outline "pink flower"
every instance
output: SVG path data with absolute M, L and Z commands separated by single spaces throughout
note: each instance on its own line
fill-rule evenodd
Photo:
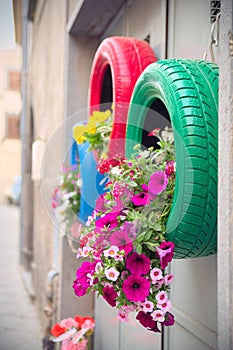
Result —
M 156 128 L 152 130 L 148 133 L 148 136 L 155 136 L 159 135 L 160 131 L 160 128 Z
M 159 290 L 163 284 L 164 282 L 164 278 L 161 279 L 156 281 L 152 281 L 153 287 L 155 290 Z
M 166 175 L 163 171 L 158 171 L 151 175 L 148 185 L 149 192 L 153 194 L 154 195 L 156 195 L 160 193 L 165 190 L 168 182 L 168 179 Z
M 137 206 L 144 206 L 149 204 L 150 202 L 151 197 L 146 192 L 142 192 L 140 193 L 139 193 L 133 196 L 131 200 L 134 205 Z
M 126 258 L 126 268 L 132 273 L 139 275 L 147 274 L 149 272 L 150 268 L 150 260 L 146 255 L 142 254 L 140 254 L 140 255 L 135 252 Z
M 141 305 L 143 309 L 142 309 L 145 313 L 148 312 L 152 312 L 154 308 L 154 303 L 150 301 L 149 301 L 146 299 L 144 303 Z
M 165 320 L 165 315 L 164 317 L 165 313 L 161 310 L 155 310 L 151 315 L 154 321 L 159 322 L 164 322 Z
M 157 323 L 153 320 L 151 315 L 142 311 L 140 311 L 137 315 L 136 319 L 146 328 L 154 332 L 160 332 L 160 331 L 157 327 Z
M 119 249 L 117 246 L 113 245 L 109 248 L 109 249 L 103 251 L 105 252 L 103 252 L 105 257 L 116 257 L 117 253 L 118 255 Z
M 166 302 L 167 302 L 168 298 L 168 296 L 166 292 L 164 291 L 159 292 L 156 296 L 156 299 L 158 304 L 162 304 Z
M 120 273 L 118 270 L 113 267 L 105 270 L 105 275 L 107 278 L 108 279 L 114 281 L 116 281 Z
M 157 246 L 156 249 L 156 253 L 157 255 L 160 259 L 160 264 L 162 269 L 165 269 L 169 262 L 171 262 L 172 259 L 174 255 L 174 251 L 175 245 L 173 242 L 169 242 L 163 241 L 158 248 Z
M 132 274 L 126 279 L 124 281 L 122 285 L 122 289 L 126 296 L 129 301 L 141 302 L 145 300 L 149 294 L 150 288 L 150 283 L 146 278 L 136 275 Z
M 169 285 L 174 279 L 174 275 L 172 274 L 168 274 L 166 275 L 165 275 L 164 279 L 164 283 L 165 285 Z
M 120 321 L 124 322 L 128 322 L 129 320 L 129 312 L 128 308 L 127 308 L 123 306 L 119 311 L 117 316 Z
M 154 283 L 159 280 L 163 278 L 162 271 L 158 268 L 153 268 L 150 272 L 150 276 L 152 280 L 152 283 Z
M 112 286 L 105 286 L 103 289 L 103 298 L 113 307 L 117 306 L 116 305 L 116 299 L 118 296 L 117 292 L 116 292 Z
M 132 241 L 129 237 L 127 232 L 123 230 L 121 231 L 116 231 L 111 235 L 109 239 L 111 244 L 118 247 L 120 250 L 124 250 L 125 254 L 126 255 L 127 255 L 132 251 L 133 247 Z
M 117 216 L 121 215 L 120 214 L 120 212 L 115 212 L 113 213 L 108 213 L 102 217 L 96 220 L 95 222 L 95 226 L 98 228 L 109 228 L 111 229 L 117 226 L 118 224 Z
M 158 303 L 157 306 L 159 309 L 163 310 L 164 314 L 165 313 L 171 310 L 172 306 L 170 301 L 168 300 L 163 303 Z
M 78 328 L 78 324 L 73 318 L 69 317 L 69 318 L 64 319 L 60 322 L 60 326 L 69 329 L 73 327 Z

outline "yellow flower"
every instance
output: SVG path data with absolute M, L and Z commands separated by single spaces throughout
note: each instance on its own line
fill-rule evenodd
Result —
M 86 132 L 89 134 L 95 134 L 97 129 L 95 125 L 93 127 L 93 125 L 88 123 L 86 128 Z
M 82 144 L 86 139 L 83 135 L 86 130 L 86 126 L 80 125 L 76 125 L 73 129 L 73 138 L 75 139 L 78 144 Z
M 105 110 L 107 111 L 94 111 L 90 117 L 89 119 L 89 123 L 98 123 L 96 124 L 103 122 L 109 118 L 111 114 L 111 111 L 109 110 Z

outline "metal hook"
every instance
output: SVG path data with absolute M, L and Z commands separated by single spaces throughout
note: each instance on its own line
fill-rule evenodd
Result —
M 213 50 L 213 46 L 217 47 L 219 44 L 219 26 L 220 28 L 219 22 L 221 21 L 219 21 L 221 13 L 220 11 L 216 16 L 216 18 L 212 25 L 211 29 L 210 40 L 209 50 L 211 59 L 214 63 L 215 61 L 215 59 Z M 207 54 L 205 51 L 203 59 L 206 60 L 207 56 Z

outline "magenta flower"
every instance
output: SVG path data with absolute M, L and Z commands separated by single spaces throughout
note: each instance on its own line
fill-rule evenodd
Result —
M 142 311 L 138 312 L 136 319 L 146 328 L 154 332 L 160 332 L 160 331 L 157 327 L 157 322 L 154 321 L 151 315 Z
M 135 252 L 126 258 L 126 267 L 130 272 L 140 276 L 141 275 L 146 274 L 149 272 L 150 268 L 150 260 L 146 255 L 142 254 L 139 255 L 139 254 Z
M 175 162 L 172 160 L 173 161 L 168 161 L 166 165 L 165 172 L 168 177 L 170 177 L 174 172 L 174 166 Z
M 118 296 L 118 295 L 114 289 L 113 287 L 109 286 L 105 286 L 103 289 L 103 298 L 113 307 L 117 306 L 116 305 L 116 299 Z
M 174 251 L 175 245 L 173 242 L 169 242 L 163 241 L 158 248 L 157 246 L 156 249 L 156 253 L 160 260 L 161 269 L 165 269 L 169 262 L 171 262 L 172 259 L 174 255 Z
M 72 288 L 73 286 L 74 292 L 75 294 L 80 297 L 80 296 L 84 296 L 87 292 L 87 290 L 89 286 L 88 284 L 81 284 L 79 280 L 77 279 L 79 278 L 76 278 L 73 283 Z
M 135 195 L 131 198 L 131 202 L 132 201 L 134 205 L 139 206 L 144 206 L 150 203 L 150 201 L 151 197 L 146 192 L 142 192 L 140 193 L 139 193 Z
M 118 224 L 117 216 L 121 215 L 120 214 L 120 212 L 116 212 L 112 213 L 110 212 L 95 221 L 95 226 L 98 228 L 109 228 L 111 229 L 117 226 Z
M 105 203 L 104 194 L 102 194 L 97 198 L 96 203 L 95 210 L 100 211 L 104 211 L 106 210 Z
M 151 175 L 148 185 L 149 192 L 153 194 L 154 195 L 156 195 L 160 193 L 165 190 L 168 182 L 168 179 L 166 175 L 163 171 L 158 171 Z
M 132 241 L 129 237 L 127 232 L 123 230 L 121 231 L 115 231 L 109 238 L 111 245 L 117 246 L 119 249 L 120 250 L 124 250 L 125 254 L 126 255 L 127 255 L 132 251 L 133 247 Z
M 167 312 L 165 316 L 165 321 L 163 322 L 162 323 L 163 326 L 170 326 L 174 325 L 174 315 L 168 312 Z
M 143 191 L 146 192 L 148 192 L 148 186 L 147 185 L 143 183 L 141 186 Z
M 126 296 L 129 301 L 139 302 L 143 302 L 147 297 L 149 295 L 150 287 L 150 283 L 146 278 L 132 274 L 126 279 L 124 281 L 122 285 L 122 289 Z

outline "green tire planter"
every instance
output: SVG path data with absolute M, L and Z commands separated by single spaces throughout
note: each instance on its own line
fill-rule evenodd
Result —
M 209 62 L 177 59 L 171 59 L 153 63 L 145 69 L 139 78 L 133 91 L 128 117 L 126 136 L 126 156 L 129 157 L 134 152 L 133 148 L 135 144 L 143 144 L 142 140 L 149 108 L 156 102 L 162 104 L 166 112 L 165 118 L 170 120 L 174 134 L 176 158 L 176 182 L 173 203 L 167 225 L 167 239 L 174 242 L 176 246 L 175 253 L 175 258 L 186 258 L 206 256 L 215 253 L 217 249 L 217 171 L 218 105 L 218 65 Z

